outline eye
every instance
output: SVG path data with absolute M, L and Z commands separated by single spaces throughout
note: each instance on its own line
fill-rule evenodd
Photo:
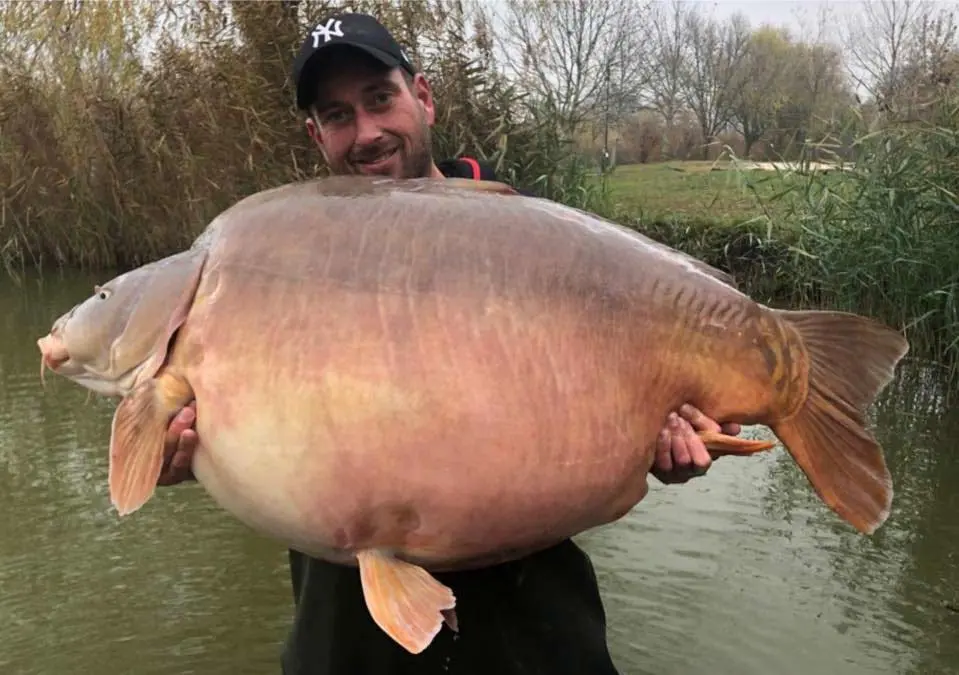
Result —
M 392 99 L 392 93 L 386 90 L 382 90 L 373 94 L 373 105 L 376 107 L 380 107 L 388 105 Z
M 98 285 L 94 287 L 95 295 L 101 300 L 105 300 L 109 298 L 112 293 L 111 290 Z
M 321 123 L 325 125 L 332 125 L 345 124 L 349 118 L 347 111 L 341 109 L 339 110 L 331 110 L 323 114 L 321 118 Z

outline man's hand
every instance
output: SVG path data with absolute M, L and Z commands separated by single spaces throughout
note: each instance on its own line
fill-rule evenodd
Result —
M 741 432 L 741 427 L 737 424 L 729 424 L 721 425 L 709 418 L 692 405 L 686 404 L 681 407 L 678 414 L 674 412 L 669 414 L 666 427 L 661 431 L 657 442 L 656 457 L 651 473 L 665 484 L 684 483 L 693 477 L 704 475 L 714 459 L 698 436 L 697 431 L 711 430 L 734 436 Z
M 196 415 L 195 406 L 195 400 L 178 412 L 169 425 L 165 439 L 163 468 L 157 482 L 161 486 L 168 486 L 195 479 L 191 469 L 193 455 L 198 443 L 198 436 L 193 427 Z

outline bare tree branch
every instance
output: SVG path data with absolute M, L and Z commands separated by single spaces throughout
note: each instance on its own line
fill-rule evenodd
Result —
M 681 90 L 687 103 L 699 122 L 704 144 L 704 158 L 708 153 L 708 144 L 732 120 L 734 103 L 738 95 L 737 86 L 742 87 L 742 80 L 736 76 L 746 55 L 750 31 L 748 21 L 741 15 L 736 15 L 729 21 L 721 24 L 711 18 L 701 14 L 688 14 L 684 23 L 689 39 L 688 59 L 682 73 Z
M 538 101 L 546 104 L 555 110 L 564 127 L 571 133 L 586 120 L 606 111 L 608 106 L 619 114 L 635 99 L 645 83 L 646 71 L 644 62 L 646 5 L 635 0 L 508 0 L 505 15 L 496 17 L 495 35 L 504 62 L 517 80 Z
M 956 48 L 957 31 L 955 10 L 927 0 L 869 0 L 861 4 L 861 13 L 851 17 L 845 33 L 851 68 L 857 81 L 889 113 L 900 107 L 909 107 L 914 97 L 917 76 L 934 68 L 946 60 L 950 51 Z

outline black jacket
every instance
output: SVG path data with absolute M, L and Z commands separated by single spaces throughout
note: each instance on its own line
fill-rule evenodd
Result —
M 570 540 L 518 561 L 474 571 L 439 574 L 435 577 L 452 589 L 457 599 L 458 635 L 444 626 L 431 645 L 418 656 L 406 652 L 375 624 L 365 605 L 358 569 L 330 564 L 290 550 L 291 575 L 296 608 L 293 628 L 282 655 L 282 673 L 293 675 L 617 675 L 607 648 L 605 616 L 593 569 L 587 556 Z M 437 166 L 448 177 L 496 179 L 488 166 L 461 159 L 443 162 Z

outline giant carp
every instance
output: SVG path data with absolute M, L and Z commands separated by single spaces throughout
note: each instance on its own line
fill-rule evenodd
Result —
M 44 367 L 101 394 L 119 397 L 110 435 L 109 489 L 120 515 L 132 514 L 152 497 L 162 465 L 164 433 L 175 411 L 195 399 L 199 440 L 192 471 L 214 502 L 254 530 L 316 558 L 358 567 L 368 610 L 381 628 L 410 652 L 420 653 L 444 626 L 457 630 L 454 595 L 433 573 L 513 560 L 624 516 L 645 497 L 657 439 L 669 413 L 688 401 L 716 420 L 767 426 L 788 451 L 825 505 L 861 533 L 871 533 L 886 520 L 894 493 L 881 447 L 866 427 L 866 413 L 909 348 L 902 334 L 867 317 L 832 311 L 791 311 L 763 306 L 738 290 L 727 274 L 608 220 L 544 199 L 522 196 L 503 185 L 459 180 L 335 177 L 277 187 L 244 198 L 215 217 L 190 248 L 112 278 L 59 319 L 38 343 Z M 775 441 L 703 434 L 709 448 L 744 455 L 775 447 Z

